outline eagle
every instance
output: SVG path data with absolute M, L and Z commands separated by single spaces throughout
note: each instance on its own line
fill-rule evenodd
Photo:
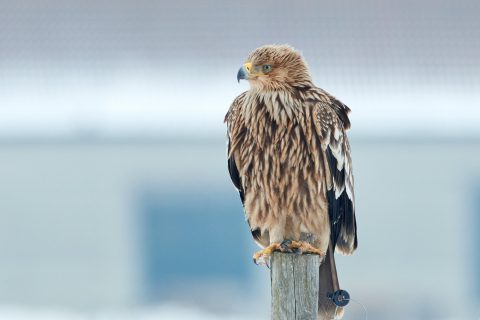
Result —
M 232 181 L 239 193 L 244 209 L 246 219 L 254 239 L 263 249 L 253 255 L 254 262 L 268 264 L 269 258 L 274 251 L 319 254 L 323 260 L 320 267 L 320 277 L 319 312 L 335 316 L 334 304 L 325 297 L 339 288 L 334 256 L 335 251 L 345 255 L 352 254 L 358 246 L 355 210 L 354 180 L 350 147 L 346 132 L 350 127 L 349 108 L 329 93 L 313 84 L 306 61 L 298 51 L 289 45 L 265 45 L 251 52 L 237 74 L 237 80 L 248 80 L 251 88 L 235 98 L 226 115 L 228 144 L 227 148 L 228 170 Z

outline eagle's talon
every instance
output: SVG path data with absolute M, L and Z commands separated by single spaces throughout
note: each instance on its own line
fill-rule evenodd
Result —
M 264 257 L 262 260 L 260 265 L 269 268 L 270 262 L 270 257 Z
M 254 257 L 253 260 L 256 265 L 261 266 L 265 265 L 265 266 L 269 267 L 269 265 L 270 257 L 267 257 L 262 255 L 258 257 Z
M 257 252 L 253 255 L 253 260 L 256 265 L 266 265 L 268 268 L 269 264 L 270 257 L 275 251 L 279 251 L 283 252 L 283 249 L 281 248 L 279 243 L 272 243 L 272 244 Z

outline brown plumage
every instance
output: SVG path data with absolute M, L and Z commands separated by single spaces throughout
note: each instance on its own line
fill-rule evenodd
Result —
M 354 203 L 353 178 L 349 144 L 345 131 L 351 126 L 348 118 L 349 108 L 323 90 L 314 86 L 304 59 L 296 50 L 286 45 L 270 45 L 258 48 L 251 53 L 238 75 L 238 79 L 247 79 L 251 86 L 250 90 L 239 95 L 234 101 L 225 118 L 228 128 L 228 166 L 232 180 L 239 192 L 244 206 L 246 218 L 256 242 L 264 248 L 285 240 L 308 241 L 321 252 L 327 253 L 330 244 L 330 252 L 322 266 L 321 276 L 325 274 L 331 278 L 322 284 L 325 290 L 339 289 L 333 257 L 333 248 L 344 254 L 350 254 L 357 248 L 357 241 Z

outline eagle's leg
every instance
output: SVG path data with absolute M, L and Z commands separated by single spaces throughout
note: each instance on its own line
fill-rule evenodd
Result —
M 254 263 L 258 265 L 262 265 L 263 264 L 268 266 L 270 257 L 275 251 L 283 251 L 283 250 L 280 243 L 273 243 L 258 252 L 257 252 L 253 255 L 253 259 Z
M 301 254 L 316 254 L 322 257 L 324 257 L 326 253 L 315 247 L 308 242 L 304 241 L 284 240 L 281 244 L 280 246 L 282 250 L 282 252 L 291 252 Z

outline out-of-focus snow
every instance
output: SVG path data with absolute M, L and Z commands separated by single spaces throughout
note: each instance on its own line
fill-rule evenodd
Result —
M 0 320 L 171 320 L 242 320 L 259 319 L 263 318 L 249 314 L 239 315 L 222 313 L 218 314 L 195 308 L 172 304 L 166 304 L 154 308 L 144 309 L 139 309 L 120 311 L 103 311 L 88 313 L 79 313 L 61 310 L 10 308 L 6 307 L 0 308 Z
M 187 308 L 177 305 L 164 305 L 152 309 L 136 310 L 130 310 L 122 312 L 117 311 L 113 312 L 102 312 L 86 314 L 81 314 L 72 312 L 53 310 L 38 310 L 28 309 L 0 308 L 0 320 L 254 320 L 267 319 L 269 315 L 263 316 L 248 314 L 239 315 L 229 314 L 215 314 L 203 310 L 192 308 Z M 469 318 L 458 317 L 452 318 L 447 318 L 440 317 L 436 318 L 428 318 L 431 320 L 472 320 Z M 351 319 L 348 313 L 344 317 L 345 320 Z

